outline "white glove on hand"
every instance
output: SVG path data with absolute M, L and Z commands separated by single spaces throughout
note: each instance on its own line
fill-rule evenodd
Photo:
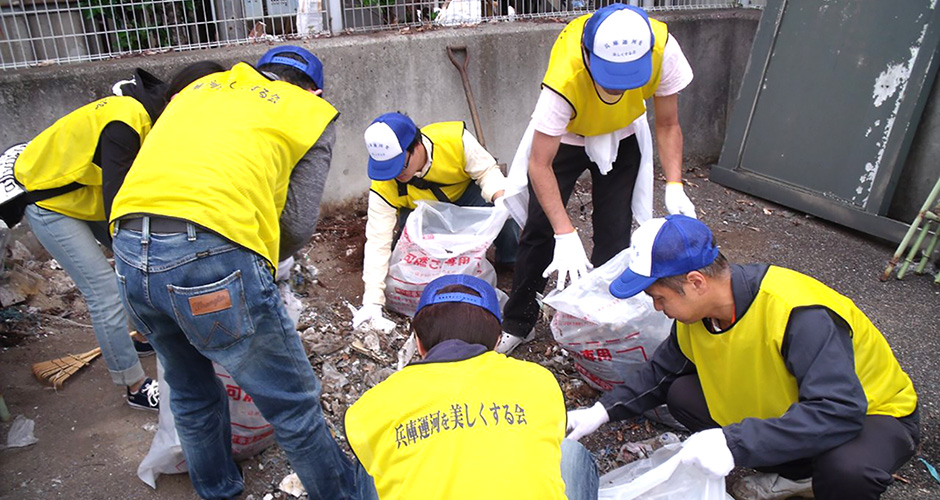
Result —
M 382 306 L 375 304 L 365 304 L 355 312 L 353 317 L 352 324 L 354 329 L 358 329 L 362 325 L 376 318 L 382 318 Z
M 693 218 L 697 218 L 694 205 L 685 193 L 684 188 L 681 182 L 668 182 L 665 187 L 665 204 L 667 211 L 671 214 L 682 214 Z
M 291 271 L 294 264 L 294 259 L 292 255 L 286 259 L 278 263 L 276 273 L 276 282 L 286 281 L 290 279 Z
M 573 440 L 577 440 L 593 432 L 605 423 L 609 422 L 609 415 L 602 403 L 598 401 L 595 405 L 589 408 L 585 409 L 572 410 L 567 412 L 567 430 L 571 432 L 565 437 Z
M 726 477 L 734 467 L 734 459 L 727 444 L 722 428 L 715 428 L 694 433 L 685 441 L 679 454 L 681 463 L 695 465 L 711 476 L 718 477 Z
M 558 272 L 556 290 L 564 290 L 568 278 L 572 282 L 586 275 L 593 266 L 588 259 L 577 231 L 564 234 L 554 234 L 555 243 L 553 260 L 541 275 L 546 278 L 553 272 Z

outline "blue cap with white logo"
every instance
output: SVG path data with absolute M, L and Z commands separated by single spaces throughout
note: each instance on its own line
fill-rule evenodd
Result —
M 318 89 L 324 89 L 324 83 L 323 66 L 320 60 L 313 54 L 302 47 L 287 45 L 275 47 L 267 51 L 258 61 L 257 66 L 261 66 L 265 64 L 280 64 L 290 66 L 300 70 L 308 76 L 314 82 Z M 302 62 L 289 57 L 285 57 L 284 54 L 293 54 L 298 56 L 304 60 Z
M 445 275 L 430 282 L 423 291 L 415 314 L 421 311 L 425 306 L 448 302 L 467 303 L 483 308 L 495 316 L 497 320 L 501 322 L 500 308 L 499 301 L 494 288 L 487 282 L 477 277 L 466 275 Z M 443 288 L 450 285 L 463 285 L 477 292 L 479 296 L 458 292 L 437 293 Z
M 597 10 L 585 23 L 582 41 L 589 55 L 589 72 L 596 83 L 605 89 L 618 90 L 628 90 L 642 87 L 648 83 L 652 74 L 652 50 L 654 43 L 654 37 L 648 16 L 644 10 L 638 7 L 616 3 Z
M 609 285 L 609 292 L 617 298 L 628 298 L 640 293 L 661 278 L 680 275 L 703 268 L 714 262 L 719 253 L 711 231 L 705 224 L 696 219 L 683 215 L 676 214 L 661 218 L 649 219 L 631 234 L 630 263 L 627 269 Z
M 417 125 L 408 117 L 399 113 L 386 113 L 375 119 L 366 130 L 364 134 L 365 143 L 370 157 L 368 163 L 368 175 L 373 180 L 380 181 L 391 180 L 401 174 L 405 167 L 406 151 L 413 141 L 418 133 Z

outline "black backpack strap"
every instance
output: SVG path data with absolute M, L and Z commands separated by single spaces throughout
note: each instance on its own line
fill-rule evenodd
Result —
M 31 204 L 42 201 L 64 194 L 74 191 L 84 186 L 84 185 L 77 182 L 74 182 L 67 185 L 56 188 L 46 189 L 42 190 L 30 191 L 25 194 L 25 198 L 26 204 Z
M 430 190 L 438 201 L 451 203 L 454 202 L 446 196 L 441 188 L 447 186 L 445 185 L 436 183 L 419 178 L 414 177 L 407 183 L 414 186 L 419 189 Z M 402 185 L 399 182 L 399 193 L 401 194 Z

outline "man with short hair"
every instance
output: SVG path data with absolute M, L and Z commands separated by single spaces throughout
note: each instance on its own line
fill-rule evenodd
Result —
M 434 200 L 462 206 L 492 206 L 505 193 L 506 179 L 493 157 L 459 121 L 432 123 L 419 129 L 408 116 L 396 112 L 384 114 L 374 120 L 366 130 L 364 136 L 369 155 L 368 174 L 372 181 L 369 195 L 362 277 L 364 283 L 363 304 L 353 317 L 354 328 L 374 318 L 380 318 L 385 302 L 385 284 L 389 268 L 392 249 L 407 219 L 419 200 Z M 508 220 L 494 241 L 496 262 L 501 269 L 511 268 L 515 263 L 518 240 L 518 227 L 514 221 Z
M 275 285 L 275 266 L 307 243 L 317 223 L 319 203 L 329 169 L 337 111 L 321 97 L 324 76 L 320 60 L 301 47 L 283 46 L 270 49 L 255 66 L 240 62 L 228 71 L 203 77 L 177 93 L 143 147 L 114 200 L 112 212 L 115 262 L 125 303 L 138 328 L 154 346 L 171 390 L 170 403 L 193 485 L 202 498 L 234 498 L 244 490 L 244 480 L 232 457 L 228 397 L 211 364 L 220 364 L 252 399 L 268 423 L 311 499 L 358 499 L 354 468 L 332 438 L 320 406 L 320 385 Z
M 695 210 L 682 185 L 682 133 L 678 116 L 678 94 L 694 78 L 690 65 L 664 23 L 649 18 L 642 8 L 616 3 L 571 21 L 556 39 L 532 119 L 534 129 L 528 166 L 529 192 L 527 219 L 520 238 L 512 289 L 505 310 L 504 332 L 496 351 L 509 353 L 533 335 L 540 307 L 535 297 L 544 290 L 548 276 L 557 271 L 557 288 L 564 288 L 568 276 L 573 282 L 594 266 L 603 264 L 629 245 L 633 217 L 641 223 L 652 216 L 652 144 L 646 117 L 646 99 L 653 99 L 658 154 L 666 180 L 665 203 L 668 212 L 694 216 Z M 576 182 L 586 169 L 591 172 L 593 251 L 589 262 L 580 238 L 565 209 Z
M 765 500 L 807 496 L 819 499 L 875 499 L 893 482 L 892 474 L 911 458 L 919 441 L 917 397 L 909 376 L 903 371 L 882 334 L 852 301 L 807 275 L 767 264 L 731 265 L 719 251 L 709 228 L 693 218 L 675 215 L 646 222 L 634 232 L 630 266 L 609 287 L 614 297 L 627 298 L 644 291 L 652 298 L 655 308 L 675 320 L 671 334 L 640 372 L 602 396 L 593 407 L 569 412 L 568 425 L 573 440 L 592 432 L 607 421 L 629 418 L 665 402 L 674 417 L 694 432 L 681 451 L 683 461 L 696 464 L 714 475 L 725 476 L 735 465 L 755 468 L 764 473 L 744 478 L 731 487 L 737 498 Z
M 578 442 L 563 440 L 565 421 L 564 398 L 552 373 L 534 363 L 518 360 L 492 352 L 501 333 L 499 303 L 494 289 L 482 279 L 466 275 L 449 275 L 432 280 L 423 291 L 413 323 L 421 360 L 412 363 L 365 393 L 346 413 L 345 426 L 348 442 L 366 471 L 374 478 L 380 500 L 448 498 L 487 499 L 597 499 L 598 486 L 597 469 L 589 454 Z M 507 379 L 521 382 L 506 384 Z

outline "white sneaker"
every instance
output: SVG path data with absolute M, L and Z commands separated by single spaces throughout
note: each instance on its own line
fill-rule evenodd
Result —
M 522 344 L 531 341 L 535 336 L 535 331 L 534 327 L 524 339 L 506 332 L 503 332 L 495 348 L 496 352 L 508 355 L 517 347 Z
M 742 478 L 732 485 L 731 491 L 736 500 L 784 500 L 792 497 L 801 498 L 814 498 L 812 487 L 812 478 L 797 480 L 791 480 L 774 473 L 757 473 Z

